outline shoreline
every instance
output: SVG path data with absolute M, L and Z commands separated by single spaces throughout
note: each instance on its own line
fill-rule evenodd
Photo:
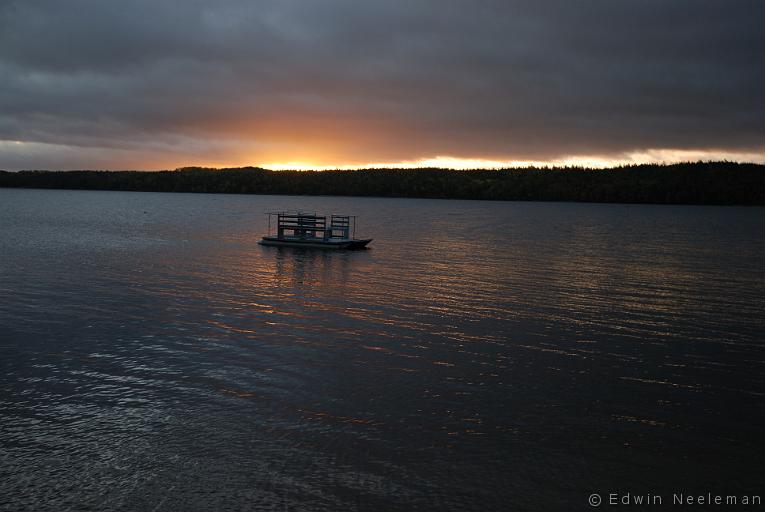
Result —
M 339 196 L 409 198 L 645 204 L 765 205 L 765 165 L 728 162 L 696 162 L 670 165 L 641 165 L 603 169 L 573 168 L 525 168 L 490 170 L 410 169 L 373 169 L 318 171 L 273 171 L 254 167 L 215 169 L 195 167 L 166 171 L 0 171 L 0 188 L 19 188 L 237 194 L 318 196 Z

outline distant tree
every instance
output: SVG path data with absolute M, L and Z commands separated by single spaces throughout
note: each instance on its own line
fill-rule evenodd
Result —
M 572 167 L 458 171 L 443 169 L 386 169 L 340 170 L 317 172 L 295 171 L 272 171 L 253 167 L 216 169 L 197 167 L 188 167 L 170 171 L 149 172 L 127 171 L 120 172 L 98 171 L 0 171 L 0 187 L 85 189 L 174 192 L 264 194 L 373 196 L 510 200 L 571 201 L 646 203 L 731 204 L 765 205 L 765 165 L 725 162 L 694 162 L 670 165 L 634 165 L 601 170 Z

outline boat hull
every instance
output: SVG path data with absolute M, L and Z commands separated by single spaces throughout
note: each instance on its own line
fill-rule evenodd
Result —
M 308 248 L 335 250 L 357 250 L 364 249 L 373 239 L 364 239 L 318 240 L 291 238 L 263 237 L 259 244 L 267 246 L 289 247 Z

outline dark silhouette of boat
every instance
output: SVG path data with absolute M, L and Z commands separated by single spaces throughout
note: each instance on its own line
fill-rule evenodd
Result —
M 365 248 L 373 239 L 355 239 L 355 216 L 336 215 L 326 216 L 305 213 L 271 212 L 269 216 L 269 233 L 258 243 L 268 246 L 279 246 L 330 249 L 356 250 Z M 276 217 L 276 234 L 272 233 L 272 217 Z

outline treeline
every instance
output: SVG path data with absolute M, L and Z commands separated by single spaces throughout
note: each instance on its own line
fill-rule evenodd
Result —
M 374 169 L 312 172 L 300 171 L 271 171 L 254 167 L 218 169 L 192 167 L 158 172 L 120 171 L 40 171 L 0 172 L 0 187 L 211 193 L 370 196 L 504 200 L 570 201 L 637 203 L 717 204 L 765 205 L 765 165 L 724 162 L 698 162 L 669 165 L 640 165 L 603 169 L 565 168 L 537 168 L 459 171 L 442 169 Z

